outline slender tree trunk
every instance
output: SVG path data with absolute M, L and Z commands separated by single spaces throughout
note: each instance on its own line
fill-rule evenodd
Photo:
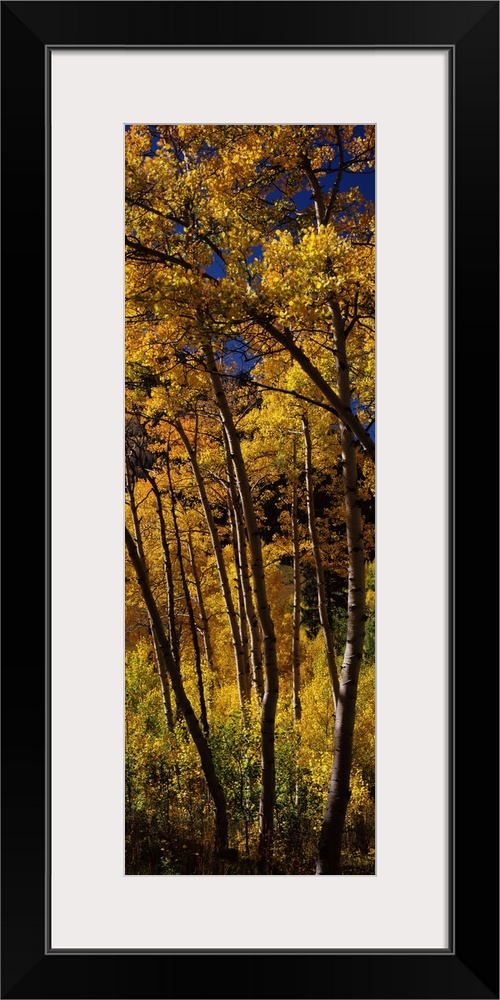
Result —
M 243 653 L 236 614 L 220 541 L 201 473 L 196 457 L 181 423 L 177 421 L 175 426 L 183 443 L 190 461 L 210 534 L 226 609 L 229 621 L 232 642 L 236 668 L 236 674 L 241 711 L 245 711 L 248 698 L 245 687 Z
M 339 692 L 339 683 L 334 648 L 333 633 L 328 617 L 328 609 L 327 605 L 323 563 L 316 522 L 312 473 L 312 453 L 310 432 L 307 418 L 304 414 L 302 421 L 302 425 L 305 447 L 305 474 L 309 531 L 316 572 L 317 595 L 319 619 L 324 638 L 326 655 L 332 690 L 334 706 L 336 711 Z
M 148 611 L 148 623 L 154 649 L 157 671 L 160 678 L 163 705 L 167 729 L 173 732 L 174 724 L 168 674 L 162 650 L 155 631 L 153 622 Z M 137 512 L 137 507 L 135 503 L 134 482 L 133 475 L 128 460 L 126 460 L 126 467 L 127 489 L 129 496 L 131 512 L 139 555 L 144 565 L 146 564 L 139 518 Z
M 261 642 L 258 622 L 253 599 L 248 562 L 245 532 L 241 511 L 241 503 L 236 486 L 232 464 L 230 446 L 224 426 L 223 435 L 228 471 L 228 481 L 231 501 L 235 514 L 235 523 L 237 546 L 237 564 L 240 576 L 243 597 L 244 609 L 249 630 L 252 665 L 252 678 L 258 704 L 261 705 L 264 694 L 264 687 Z
M 339 416 L 340 435 L 342 454 L 344 498 L 349 569 L 347 635 L 339 688 L 339 694 L 335 721 L 333 761 L 326 807 L 320 834 L 316 875 L 340 874 L 341 847 L 347 807 L 350 797 L 350 784 L 357 691 L 364 643 L 365 621 L 365 573 L 363 532 L 358 485 L 355 435 L 375 462 L 375 447 L 365 430 L 360 435 L 357 418 L 352 419 L 350 383 L 346 349 L 346 329 L 338 303 L 333 295 L 328 302 L 332 323 L 337 381 L 337 394 L 340 405 L 336 410 Z M 318 230 L 326 223 L 333 207 L 332 198 L 326 212 L 323 196 L 310 164 L 306 164 L 306 171 L 312 187 L 316 210 Z
M 228 849 L 228 824 L 225 794 L 216 773 L 210 748 L 200 726 L 184 688 L 179 668 L 173 657 L 170 645 L 166 636 L 159 611 L 151 591 L 147 571 L 144 563 L 141 559 L 136 545 L 129 531 L 125 528 L 126 545 L 146 607 L 151 618 L 163 654 L 173 690 L 198 753 L 201 765 L 214 810 L 215 824 L 215 846 L 218 851 Z
M 172 565 L 161 496 L 158 485 L 154 477 L 146 474 L 153 491 L 155 497 L 159 522 L 161 543 L 162 547 L 163 563 L 166 592 L 166 602 L 170 641 L 174 658 L 178 661 L 179 651 L 179 641 L 175 610 L 175 595 Z
M 245 690 L 246 699 L 249 700 L 250 696 L 250 650 L 248 629 L 245 611 L 240 568 L 237 538 L 236 517 L 236 512 L 230 500 L 228 508 L 231 530 L 231 537 L 233 552 L 233 556 L 235 571 L 234 584 L 235 582 L 238 604 L 238 618 L 240 637 L 243 654 L 243 662 L 244 666 L 243 679 Z
M 356 703 L 359 675 L 363 651 L 365 626 L 365 569 L 362 522 L 358 496 L 356 449 L 351 429 L 341 422 L 340 427 L 349 569 L 347 634 L 335 724 L 333 762 L 326 807 L 320 835 L 316 875 L 340 874 L 341 845 L 347 807 L 350 797 L 350 783 Z M 333 321 L 339 396 L 345 404 L 350 398 L 350 390 L 343 321 L 337 305 L 334 301 L 330 305 Z
M 214 672 L 214 661 L 208 618 L 206 612 L 200 578 L 196 562 L 192 540 L 191 529 L 188 529 L 188 548 L 191 567 L 201 623 L 201 628 L 203 639 L 207 666 L 209 677 L 212 677 Z
M 165 719 L 168 731 L 172 732 L 174 728 L 174 721 L 170 691 L 170 685 L 166 666 L 162 651 L 152 623 L 150 620 L 150 632 L 153 644 L 157 669 L 160 679 Z
M 207 369 L 210 376 L 229 445 L 247 531 L 256 608 L 263 639 L 263 659 L 265 671 L 265 687 L 261 717 L 261 756 L 262 778 L 259 812 L 259 854 L 261 866 L 265 871 L 270 864 L 272 853 L 275 799 L 275 721 L 279 686 L 275 632 L 267 595 L 261 540 L 253 505 L 251 493 L 238 435 L 216 363 L 211 343 L 208 341 L 204 348 L 207 361 Z
M 165 457 L 167 476 L 169 485 L 171 505 L 171 512 L 177 551 L 177 559 L 192 641 L 199 701 L 201 722 L 204 733 L 208 739 L 209 728 L 204 690 L 199 642 L 190 591 L 185 573 L 181 539 L 177 519 L 175 497 L 172 482 L 168 450 Z
M 293 441 L 292 500 L 291 511 L 292 535 L 293 569 L 293 617 L 292 640 L 292 675 L 293 709 L 295 721 L 300 721 L 302 712 L 300 696 L 301 677 L 300 672 L 300 604 L 301 588 L 300 565 L 300 555 L 298 525 L 298 509 L 296 463 L 296 440 L 294 436 Z

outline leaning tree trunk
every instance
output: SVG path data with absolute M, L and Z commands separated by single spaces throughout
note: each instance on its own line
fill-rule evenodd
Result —
M 188 546 L 189 556 L 198 606 L 207 665 L 209 678 L 213 678 L 214 670 L 214 665 L 213 652 L 208 617 L 206 612 L 201 583 L 200 576 L 197 565 L 192 540 L 191 529 L 188 527 Z
M 184 688 L 178 664 L 174 659 L 150 585 L 146 568 L 140 557 L 137 547 L 129 531 L 125 528 L 126 545 L 146 607 L 151 618 L 165 661 L 174 693 L 199 756 L 200 762 L 214 810 L 215 824 L 215 846 L 217 851 L 226 850 L 228 846 L 228 821 L 225 794 L 216 773 L 210 748 L 200 726 Z
M 153 626 L 150 622 L 150 632 L 153 644 L 157 669 L 160 679 L 164 712 L 166 722 L 167 730 L 172 732 L 174 728 L 174 721 L 170 691 L 170 685 L 166 665 L 160 644 Z
M 245 683 L 243 653 L 235 609 L 219 536 L 206 491 L 200 468 L 194 451 L 181 424 L 178 420 L 174 425 L 183 443 L 192 468 L 210 535 L 231 632 L 231 636 L 236 668 L 236 674 L 240 704 L 243 713 L 245 712 L 249 695 Z
M 320 835 L 316 875 L 340 874 L 341 847 L 347 808 L 350 796 L 350 783 L 356 703 L 359 675 L 363 651 L 365 626 L 365 570 L 362 523 L 358 492 L 356 449 L 353 433 L 349 427 L 341 423 L 340 427 L 349 569 L 347 635 L 340 684 L 334 732 L 333 763 L 325 812 Z M 337 303 L 331 300 L 330 306 L 333 322 L 339 398 L 346 406 L 350 397 L 349 375 L 345 345 L 344 324 Z
M 262 778 L 259 811 L 259 860 L 263 871 L 268 870 L 272 856 L 275 798 L 275 721 L 279 686 L 275 631 L 267 595 L 261 540 L 239 438 L 217 366 L 211 343 L 208 339 L 204 346 L 208 372 L 210 376 L 229 445 L 231 458 L 239 491 L 247 533 L 257 614 L 263 640 L 263 658 L 265 673 L 265 688 L 261 716 L 261 760 Z
M 154 650 L 157 670 L 160 680 L 165 719 L 167 728 L 170 732 L 174 730 L 174 723 L 168 675 L 164 656 L 151 618 L 148 611 L 148 624 Z M 138 551 L 142 562 L 146 565 L 139 518 L 137 512 L 137 507 L 135 502 L 134 481 L 132 472 L 128 461 L 126 458 L 126 472 L 127 490 L 129 495 L 132 518 Z
M 238 605 L 238 616 L 240 637 L 243 656 L 244 671 L 243 676 L 243 681 L 245 689 L 245 695 L 247 702 L 250 697 L 250 647 L 248 625 L 245 608 L 238 549 L 236 521 L 236 513 L 234 507 L 229 503 L 229 517 L 231 528 L 231 535 L 235 573 L 234 581 L 236 586 Z
M 323 562 L 316 522 L 312 474 L 312 453 L 310 432 L 307 418 L 304 414 L 302 421 L 302 425 L 305 447 L 305 474 L 309 531 L 316 572 L 317 598 L 319 618 L 324 638 L 326 655 L 332 690 L 334 710 L 336 710 L 339 692 L 339 683 L 334 648 L 333 633 L 328 616 Z
M 184 560 L 180 533 L 177 518 L 175 497 L 172 482 L 169 456 L 167 451 L 166 458 L 166 468 L 170 494 L 171 512 L 177 551 L 177 560 L 191 636 L 195 663 L 195 670 L 200 708 L 200 716 L 204 734 L 208 739 L 209 729 L 202 672 L 200 648 L 190 591 L 184 567 Z
M 292 534 L 293 572 L 293 604 L 292 627 L 292 685 L 294 718 L 296 722 L 300 721 L 302 712 L 300 696 L 300 606 L 301 587 L 300 566 L 300 554 L 298 524 L 298 509 L 296 463 L 296 440 L 294 436 L 293 441 L 292 497 L 291 512 Z
M 155 497 L 159 522 L 162 550 L 164 575 L 166 591 L 166 596 L 167 616 L 169 628 L 169 637 L 174 659 L 178 660 L 179 650 L 179 642 L 175 610 L 175 596 L 172 565 L 160 490 L 154 477 L 146 472 L 146 477 L 152 488 Z
M 240 501 L 235 481 L 232 463 L 230 446 L 225 429 L 223 427 L 223 435 L 228 471 L 228 481 L 231 503 L 234 510 L 234 520 L 236 532 L 237 550 L 237 563 L 242 590 L 245 616 L 248 624 L 252 665 L 252 677 L 258 704 L 261 705 L 264 694 L 261 642 L 258 621 L 254 604 L 249 572 L 245 531 L 240 506 Z

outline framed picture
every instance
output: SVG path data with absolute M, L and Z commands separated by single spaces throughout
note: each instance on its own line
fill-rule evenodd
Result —
M 287 4 L 249 2 L 235 5 L 2 3 L 3 44 L 4 300 L 15 306 L 3 328 L 4 370 L 17 391 L 7 427 L 20 420 L 26 442 L 7 481 L 8 655 L 4 655 L 3 963 L 2 997 L 373 997 L 498 998 L 497 654 L 490 621 L 496 621 L 487 565 L 495 503 L 491 430 L 497 401 L 498 320 L 495 289 L 498 271 L 498 3 Z M 125 877 L 123 866 L 123 132 L 126 122 L 375 122 L 377 133 L 377 720 L 377 866 L 375 878 L 276 879 Z M 28 456 L 45 453 L 46 487 L 35 490 Z M 477 504 L 484 475 L 486 503 Z

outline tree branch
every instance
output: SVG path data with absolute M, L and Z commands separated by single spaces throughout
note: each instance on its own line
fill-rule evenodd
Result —
M 345 425 L 351 429 L 373 462 L 375 462 L 375 444 L 363 427 L 359 420 L 353 413 L 350 407 L 344 406 L 337 394 L 322 376 L 320 372 L 298 344 L 294 340 L 290 330 L 281 331 L 268 316 L 255 312 L 254 317 L 256 322 L 289 351 L 291 356 L 309 376 L 318 389 L 322 392 L 334 411 Z
M 322 224 L 326 226 L 329 222 L 337 195 L 344 168 L 344 155 L 342 138 L 340 130 L 338 126 L 335 126 L 335 130 L 339 152 L 339 165 L 338 172 L 330 196 Z
M 204 278 L 217 282 L 216 278 L 200 268 L 195 264 L 186 262 L 182 257 L 173 255 L 155 248 L 145 246 L 138 241 L 126 236 L 125 239 L 126 246 L 130 247 L 136 256 L 130 255 L 133 259 L 147 262 L 153 258 L 165 264 L 181 267 L 186 271 L 191 271 L 196 272 Z

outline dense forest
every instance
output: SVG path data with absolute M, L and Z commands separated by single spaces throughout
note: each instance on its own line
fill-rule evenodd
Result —
M 126 411 L 125 415 L 126 587 L 125 780 L 126 874 L 373 874 L 375 863 L 375 445 L 375 255 L 374 204 L 365 181 L 376 169 L 373 126 L 131 125 L 125 130 Z

